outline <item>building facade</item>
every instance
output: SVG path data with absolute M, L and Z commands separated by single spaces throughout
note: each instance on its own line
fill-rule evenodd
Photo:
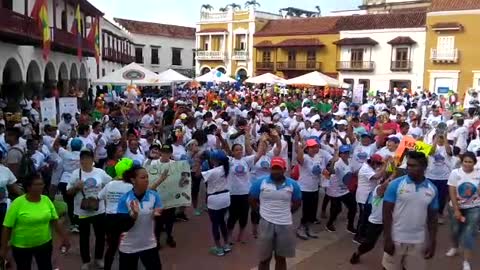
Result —
M 103 17 L 102 13 L 85 0 L 78 1 L 68 0 L 48 0 L 48 15 L 51 32 L 51 50 L 47 61 L 42 56 L 42 38 L 40 30 L 31 15 L 36 0 L 19 1 L 15 0 L 0 1 L 0 67 L 2 71 L 0 75 L 1 95 L 9 100 L 9 103 L 14 103 L 24 95 L 28 97 L 49 95 L 56 87 L 63 95 L 73 88 L 84 90 L 88 87 L 88 71 L 86 59 L 95 55 L 95 51 L 91 42 L 87 41 L 87 37 L 94 18 Z M 83 59 L 79 60 L 77 56 L 77 38 L 71 31 L 77 4 L 81 5 L 80 9 L 82 24 L 81 38 Z
M 254 68 L 254 63 L 253 36 L 257 29 L 262 27 L 269 20 L 282 19 L 281 15 L 267 13 L 258 11 L 253 8 L 246 10 L 230 10 L 223 12 L 214 12 L 206 10 L 201 11 L 200 20 L 197 24 L 196 41 L 196 75 L 201 75 L 206 73 L 213 69 L 216 69 L 230 76 L 239 77 L 248 77 L 252 76 Z
M 362 0 L 362 5 L 358 6 L 361 10 L 365 10 L 369 13 L 377 14 L 380 13 L 389 13 L 409 9 L 414 9 L 418 10 L 425 9 L 429 7 L 432 1 L 437 1 L 435 0 Z
M 427 56 L 424 83 L 431 92 L 439 94 L 445 94 L 450 90 L 454 91 L 463 100 L 465 92 L 471 88 L 480 89 L 480 54 L 478 48 L 480 37 L 478 33 L 480 22 L 480 1 L 472 0 L 437 0 L 432 3 L 430 11 L 427 15 L 427 33 L 426 48 Z
M 164 71 L 171 68 L 190 77 L 194 77 L 195 63 L 194 53 L 195 51 L 195 28 L 180 26 L 146 22 L 115 18 L 115 21 L 127 30 L 131 34 L 133 42 L 133 53 L 135 62 L 144 66 L 144 67 L 157 73 Z

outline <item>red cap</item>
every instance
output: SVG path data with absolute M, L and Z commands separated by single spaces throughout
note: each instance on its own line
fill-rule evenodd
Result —
M 308 139 L 306 142 L 305 146 L 307 147 L 311 147 L 319 145 L 318 144 L 317 140 L 313 139 Z
M 281 167 L 284 171 L 287 167 L 286 161 L 283 158 L 279 157 L 274 157 L 273 159 L 272 157 L 271 164 L 271 168 L 276 167 Z
M 377 154 L 373 154 L 370 158 L 371 161 L 376 162 L 382 163 L 383 161 L 383 157 L 381 155 Z

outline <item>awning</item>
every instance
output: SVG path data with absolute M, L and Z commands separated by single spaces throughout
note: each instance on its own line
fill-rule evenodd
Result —
M 265 40 L 260 42 L 255 45 L 254 46 L 254 47 L 259 48 L 272 48 L 276 46 L 270 41 Z
M 198 33 L 213 33 L 228 32 L 227 29 L 221 28 L 212 28 L 208 29 L 204 29 L 197 32 Z
M 463 29 L 463 25 L 457 22 L 440 22 L 442 23 L 437 23 L 432 25 L 432 30 L 439 31 L 461 31 L 459 30 Z
M 393 39 L 388 42 L 387 43 L 391 45 L 412 45 L 418 43 L 410 37 L 408 36 L 399 36 Z
M 322 42 L 317 39 L 287 39 L 285 40 L 280 42 L 276 44 L 276 47 L 315 47 L 326 46 Z
M 367 45 L 374 46 L 378 44 L 378 42 L 369 37 L 364 37 L 360 38 L 344 38 L 334 42 L 332 43 L 335 44 L 338 46 L 360 45 Z

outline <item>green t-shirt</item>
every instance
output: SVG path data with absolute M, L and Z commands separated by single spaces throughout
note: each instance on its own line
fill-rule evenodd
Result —
M 12 246 L 20 248 L 28 248 L 40 246 L 52 240 L 51 227 L 51 221 L 59 219 L 53 203 L 47 196 L 42 195 L 39 202 L 29 202 L 24 194 L 14 200 L 10 206 L 6 214 L 3 225 L 12 229 L 12 235 L 10 240 Z
M 316 104 L 315 103 L 315 107 L 321 114 L 325 114 L 332 110 L 332 105 L 328 103 L 324 103 L 320 102 Z
M 289 111 L 294 111 L 299 108 L 301 107 L 301 101 L 298 101 L 298 100 L 294 102 L 286 102 L 286 106 Z

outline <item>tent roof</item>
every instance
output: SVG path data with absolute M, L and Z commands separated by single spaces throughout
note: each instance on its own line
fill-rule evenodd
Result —
M 340 86 L 340 85 L 339 81 L 317 71 L 316 71 L 309 73 L 290 79 L 285 82 L 289 85 L 302 84 L 314 86 Z
M 187 77 L 172 69 L 168 69 L 168 70 L 162 72 L 158 74 L 158 76 L 161 81 L 174 82 L 184 82 L 191 81 L 192 79 Z
M 236 81 L 220 71 L 214 69 L 209 72 L 196 78 L 195 80 L 199 82 L 229 82 L 231 83 L 236 82 Z
M 157 74 L 135 63 L 132 63 L 128 65 L 121 68 L 99 79 L 94 81 L 93 84 L 98 85 L 112 84 L 113 85 L 128 85 L 133 84 L 142 86 L 149 85 L 159 85 L 168 83 L 168 81 L 162 81 Z
M 265 83 L 267 84 L 284 83 L 287 81 L 286 80 L 282 78 L 271 73 L 267 73 L 254 77 L 249 78 L 244 82 L 248 83 L 259 84 Z

